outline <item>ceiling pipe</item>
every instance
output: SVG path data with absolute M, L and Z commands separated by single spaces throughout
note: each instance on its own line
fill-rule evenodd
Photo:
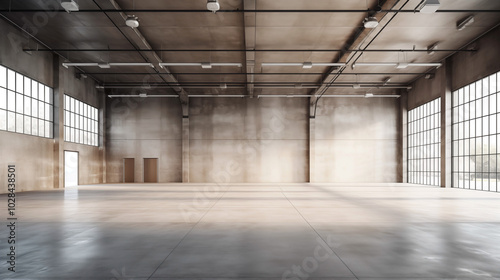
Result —
M 234 10 L 218 10 L 217 13 L 415 13 L 415 9 L 408 10 L 376 9 L 331 9 L 327 10 L 309 9 L 284 9 L 280 10 L 274 9 L 244 9 L 240 10 L 236 9 Z M 201 10 L 171 9 L 100 9 L 102 10 L 94 9 L 80 9 L 79 11 L 73 13 L 152 13 L 211 13 L 213 12 L 205 9 Z M 455 9 L 442 10 L 440 9 L 434 12 L 437 13 L 499 13 L 500 10 L 489 10 L 469 9 L 465 10 Z M 0 9 L 0 13 L 26 13 L 49 12 L 45 9 Z M 51 13 L 68 13 L 63 9 L 58 10 L 50 10 Z
M 249 51 L 244 49 L 136 49 L 66 49 L 48 49 L 28 48 L 24 48 L 23 51 L 38 52 L 54 51 L 61 52 L 138 52 L 208 52 L 244 52 Z M 429 49 L 372 49 L 370 50 L 354 49 L 345 50 L 341 49 L 252 49 L 251 52 L 362 52 L 418 52 L 427 53 Z M 433 52 L 476 52 L 476 49 L 434 49 Z
M 346 72 L 340 74 L 343 75 L 401 75 L 421 75 L 421 72 L 415 73 L 405 72 L 407 73 L 401 72 L 391 73 L 387 72 L 383 73 L 382 72 L 378 73 L 370 73 L 366 72 L 360 73 L 344 73 Z M 315 73 L 306 72 L 302 73 L 296 72 L 285 72 L 281 73 L 271 72 L 265 72 L 261 73 L 252 73 L 252 75 L 312 75 L 324 75 L 324 73 L 317 72 Z M 242 72 L 234 73 L 230 73 L 224 72 L 226 73 L 218 72 L 213 73 L 201 72 L 194 72 L 184 73 L 175 73 L 176 76 L 181 75 L 241 75 L 247 75 L 247 73 Z M 151 73 L 145 72 L 139 72 L 135 73 L 131 72 L 103 72 L 99 73 L 95 72 L 88 72 L 88 74 L 105 75 L 151 75 Z M 160 75 L 166 75 L 166 73 L 160 73 Z

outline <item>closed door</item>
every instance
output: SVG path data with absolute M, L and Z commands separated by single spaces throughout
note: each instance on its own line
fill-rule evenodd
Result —
M 135 182 L 135 175 L 134 177 L 135 169 L 135 159 L 133 158 L 125 158 L 123 162 L 124 162 L 124 176 L 123 181 L 126 183 L 131 183 Z
M 156 158 L 144 158 L 144 182 L 151 183 L 157 183 L 158 181 L 158 159 Z

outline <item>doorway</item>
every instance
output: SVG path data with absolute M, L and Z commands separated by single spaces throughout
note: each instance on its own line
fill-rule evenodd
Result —
M 133 158 L 124 158 L 124 160 L 123 179 L 124 183 L 134 183 L 135 181 L 135 159 Z
M 64 186 L 67 187 L 71 187 L 78 186 L 78 180 L 79 160 L 79 156 L 78 152 L 68 151 L 64 151 Z
M 157 183 L 158 181 L 158 159 L 156 158 L 144 158 L 144 182 L 147 183 Z

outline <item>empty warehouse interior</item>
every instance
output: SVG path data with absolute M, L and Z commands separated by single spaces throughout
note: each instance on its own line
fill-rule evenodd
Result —
M 0 279 L 374 279 L 500 279 L 500 151 L 500 0 L 188 0 L 80 0 L 14 1 L 0 0 L 0 219 Z

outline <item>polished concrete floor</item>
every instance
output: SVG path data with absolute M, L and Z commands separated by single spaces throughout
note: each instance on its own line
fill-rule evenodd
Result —
M 479 279 L 500 278 L 500 193 L 430 187 L 404 184 L 243 184 L 222 186 L 194 184 L 138 184 L 134 185 L 98 185 L 42 192 L 19 193 L 17 203 L 17 260 L 15 273 L 8 272 L 6 261 L 8 228 L 4 225 L 0 230 L 0 279 L 247 279 Z M 0 219 L 7 221 L 6 196 L 1 195 Z

